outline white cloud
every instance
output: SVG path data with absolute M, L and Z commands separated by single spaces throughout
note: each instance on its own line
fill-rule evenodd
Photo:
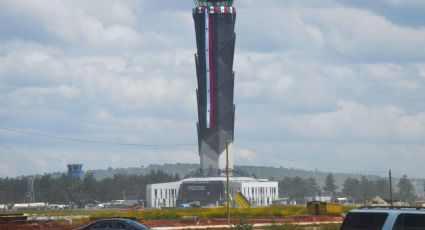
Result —
M 11 175 L 15 175 L 17 173 L 13 170 L 11 170 L 11 168 L 6 164 L 1 163 L 0 166 L 0 177 L 7 177 Z
M 244 148 L 240 147 L 242 148 L 233 148 L 234 164 L 246 164 L 251 165 L 256 163 L 254 154 L 255 155 L 252 150 Z
M 283 127 L 290 129 L 292 132 L 300 134 L 319 140 L 348 141 L 346 140 L 359 141 L 374 141 L 383 142 L 401 141 L 414 142 L 418 143 L 425 138 L 425 113 L 421 113 L 412 115 L 408 114 L 402 109 L 393 106 L 381 107 L 368 107 L 354 102 L 346 101 L 339 101 L 338 104 L 339 109 L 334 112 L 297 116 L 282 116 L 279 120 L 279 124 Z
M 424 148 L 421 142 L 425 136 L 425 98 L 422 93 L 425 88 L 424 46 L 425 32 L 423 27 L 399 25 L 385 14 L 379 14 L 365 6 L 357 8 L 332 0 L 281 1 L 271 0 L 264 2 L 247 0 L 237 2 L 237 38 L 234 68 L 236 72 L 235 87 L 236 121 L 235 162 L 243 164 L 282 165 L 329 170 L 355 170 L 359 164 L 364 171 L 385 165 L 424 177 L 419 168 L 408 167 L 422 157 Z M 130 0 L 122 1 L 30 1 L 19 0 L 0 2 L 0 125 L 56 135 L 112 142 L 135 143 L 196 143 L 196 80 L 193 54 L 196 48 L 191 8 L 193 2 L 147 1 Z M 0 176 L 17 175 L 47 171 L 64 171 L 66 163 L 82 162 L 89 168 L 121 167 L 164 162 L 198 162 L 196 145 L 188 148 L 151 150 L 87 145 L 40 138 L 2 131 L 0 143 Z M 414 0 L 407 2 L 383 0 L 379 4 L 394 4 L 402 11 L 407 4 L 420 4 Z M 237 146 L 238 141 L 273 154 L 272 158 L 262 157 L 262 153 L 245 146 Z M 402 164 L 396 166 L 391 160 L 403 154 L 409 157 L 397 160 Z M 377 158 L 364 164 L 364 159 Z M 333 169 L 325 161 L 334 162 Z M 32 161 L 36 155 L 40 162 Z
M 20 15 L 25 18 L 33 21 L 34 24 L 51 35 L 69 44 L 77 46 L 84 44 L 93 48 L 99 47 L 104 48 L 121 47 L 119 48 L 132 47 L 140 44 L 140 35 L 128 25 L 122 24 L 122 21 L 109 24 L 102 22 L 96 15 L 90 14 L 94 11 L 87 12 L 82 6 L 89 4 L 75 5 L 69 4 L 65 1 L 55 1 L 41 0 L 36 2 L 24 0 L 10 1 L 2 3 L 15 15 Z M 122 8 L 110 7 L 106 3 L 106 7 L 98 10 L 101 11 L 110 10 L 111 16 L 118 16 L 124 13 L 131 12 Z
M 410 59 L 417 59 L 425 57 L 425 52 L 421 51 L 420 47 L 424 47 L 422 41 L 425 37 L 425 29 L 421 28 L 409 28 L 393 24 L 381 16 L 378 16 L 368 11 L 342 7 L 333 7 L 335 8 L 307 11 L 303 18 L 313 24 L 318 25 L 325 34 L 325 40 L 327 43 L 327 49 L 334 50 L 342 55 L 352 57 L 359 57 L 366 61 L 368 60 L 364 58 L 389 60 Z

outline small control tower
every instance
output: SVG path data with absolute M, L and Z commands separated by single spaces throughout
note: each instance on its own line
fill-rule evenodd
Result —
M 236 12 L 233 6 L 233 1 L 213 0 L 196 0 L 193 15 L 195 26 L 197 49 L 195 56 L 198 88 L 196 92 L 197 96 L 198 118 L 197 128 L 198 134 L 198 143 L 201 169 L 205 172 L 212 171 L 219 173 L 224 171 L 226 167 L 226 143 L 229 143 L 229 168 L 233 169 L 233 162 L 232 145 L 234 138 L 235 106 L 233 101 L 234 89 L 234 76 L 233 65 L 236 35 L 234 31 L 235 27 Z
M 84 171 L 82 169 L 83 164 L 69 164 L 67 165 L 68 171 L 68 176 L 69 176 L 82 180 L 84 177 Z

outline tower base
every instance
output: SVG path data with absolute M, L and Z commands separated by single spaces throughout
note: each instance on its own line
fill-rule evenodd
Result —
M 224 151 L 220 153 L 218 153 L 211 148 L 210 148 L 208 144 L 202 142 L 201 145 L 203 152 L 200 156 L 201 170 L 207 174 L 209 173 L 207 172 L 214 172 L 211 174 L 220 175 L 225 175 L 226 165 L 226 149 L 222 150 Z M 233 145 L 231 142 L 228 146 L 229 164 L 229 166 L 230 172 L 233 168 Z

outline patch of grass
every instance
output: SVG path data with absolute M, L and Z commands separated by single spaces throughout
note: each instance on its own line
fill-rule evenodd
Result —
M 339 230 L 340 226 L 339 224 L 325 224 L 310 226 L 303 226 L 287 223 L 283 224 L 274 224 L 270 226 L 264 228 L 264 229 L 269 230 L 303 230 L 313 227 L 315 227 L 320 230 Z
M 184 216 L 197 216 L 202 219 L 209 218 L 226 218 L 226 211 L 225 207 L 218 207 L 216 208 L 194 208 L 182 209 L 178 208 L 162 209 L 129 210 L 116 210 L 112 209 L 94 210 L 60 210 L 37 211 L 29 212 L 29 214 L 52 216 L 62 216 L 85 215 L 95 218 L 116 217 L 129 217 L 147 220 L 172 219 L 178 219 Z M 272 206 L 268 207 L 259 207 L 244 209 L 231 208 L 231 215 L 232 219 L 247 219 L 252 218 L 267 217 L 271 218 L 276 217 L 278 218 L 293 215 L 297 215 L 306 214 L 306 206 Z M 351 210 L 354 207 L 345 207 L 345 211 Z
M 318 226 L 320 230 L 339 230 L 341 225 L 342 224 L 326 224 L 324 225 L 320 225 Z
M 241 220 L 240 223 L 230 228 L 230 229 L 235 230 L 251 230 L 253 229 L 253 225 L 249 223 L 244 220 Z
M 264 228 L 264 229 L 269 230 L 304 230 L 304 227 L 300 227 L 302 226 L 286 223 L 284 224 L 273 224 L 269 226 Z

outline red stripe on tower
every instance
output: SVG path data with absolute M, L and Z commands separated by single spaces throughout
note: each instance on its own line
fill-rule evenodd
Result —
M 209 57 L 210 63 L 209 61 L 210 73 L 210 116 L 209 115 L 210 123 L 210 127 L 214 126 L 213 125 L 214 99 L 214 93 L 213 76 L 214 71 L 213 66 L 213 41 L 211 19 L 212 15 L 209 15 Z

